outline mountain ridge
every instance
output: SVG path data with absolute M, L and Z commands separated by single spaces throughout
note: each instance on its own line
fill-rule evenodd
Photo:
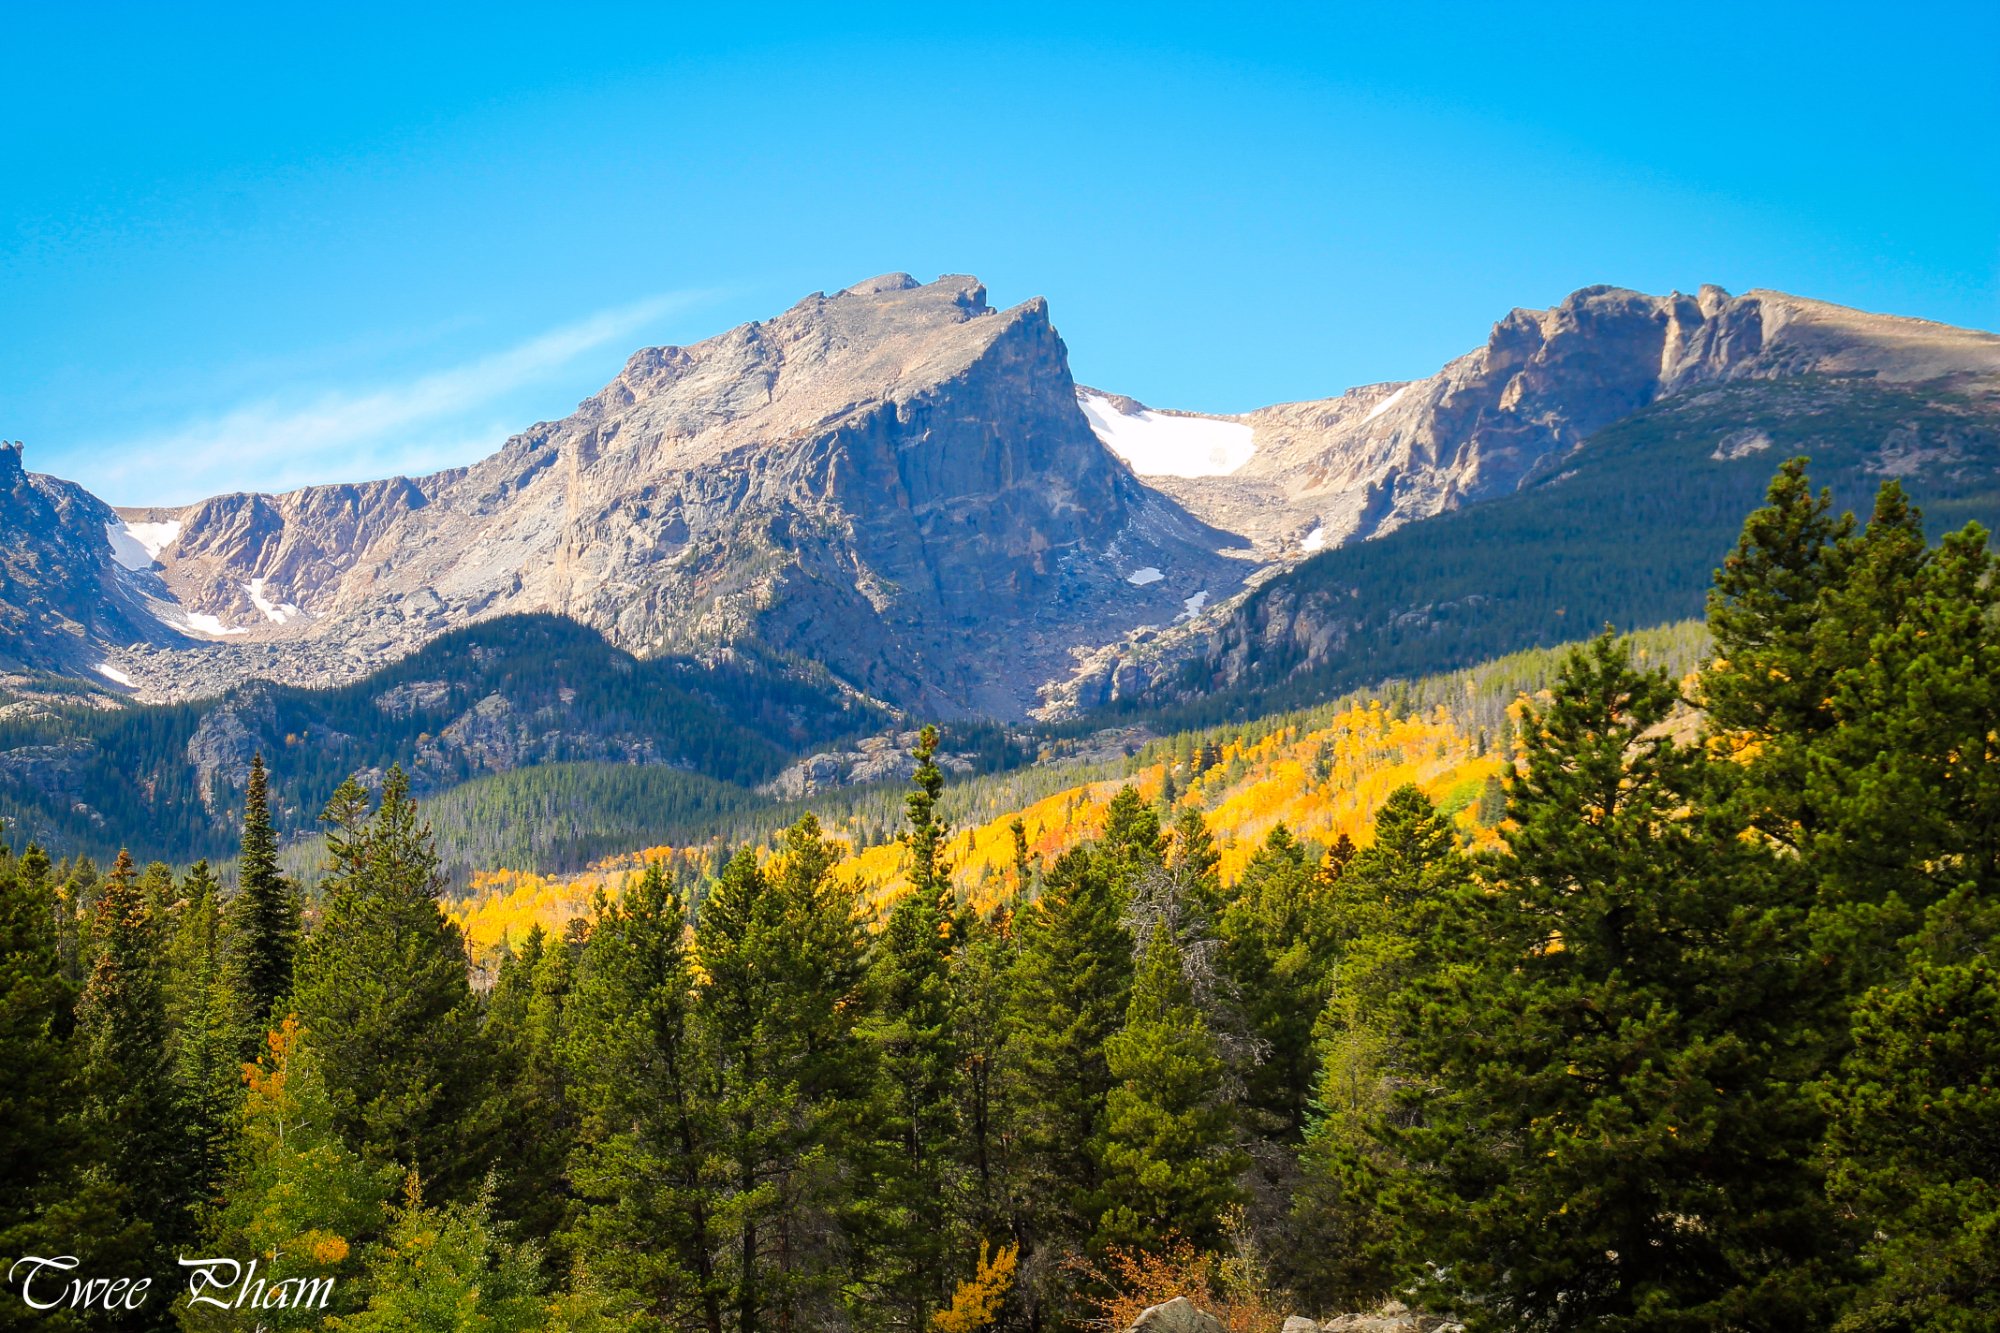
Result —
M 857 695 L 930 716 L 1052 716 L 1157 689 L 1163 662 L 1230 616 L 1303 559 L 1547 483 L 1595 435 L 1659 403 L 1747 382 L 1869 382 L 1979 395 L 2000 384 L 2000 336 L 1759 290 L 1653 296 L 1605 285 L 1582 288 L 1551 309 L 1510 311 L 1482 344 L 1428 375 L 1223 416 L 1156 407 L 1075 381 L 1044 298 L 996 309 L 976 278 L 886 273 L 683 347 L 642 348 L 572 414 L 519 432 L 484 460 L 426 475 L 217 496 L 187 506 L 110 508 L 66 481 L 0 479 L 30 540 L 0 589 L 0 625 L 13 625 L 11 666 L 56 670 L 149 699 L 201 698 L 253 678 L 314 685 L 356 680 L 455 627 L 514 612 L 566 615 L 629 651 L 723 662 L 744 649 L 818 661 Z M 1757 452 L 1755 431 L 1712 446 Z

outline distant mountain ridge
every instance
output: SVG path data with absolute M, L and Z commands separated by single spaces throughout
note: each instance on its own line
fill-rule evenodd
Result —
M 1695 295 L 1652 296 L 1608 286 L 1586 287 L 1549 310 L 1515 310 L 1495 325 L 1485 344 L 1423 379 L 1362 386 L 1335 398 L 1275 405 L 1235 417 L 1207 418 L 1249 429 L 1241 465 L 1220 475 L 1150 475 L 1146 478 L 1212 524 L 1246 535 L 1270 556 L 1305 553 L 1384 533 L 1472 502 L 1510 493 L 1590 436 L 1659 400 L 1744 380 L 1863 376 L 1885 383 L 1928 383 L 1947 389 L 2000 384 L 2000 336 L 1908 318 L 1878 315 L 1762 289 L 1735 296 L 1708 284 Z M 1109 405 L 1126 421 L 1149 408 L 1125 398 Z
M 26 473 L 16 450 L 0 458 L 0 516 L 17 536 L 0 567 L 0 669 L 57 671 L 147 699 L 198 699 L 255 678 L 326 686 L 356 680 L 453 629 L 510 612 L 561 614 L 630 652 L 724 663 L 739 651 L 818 666 L 855 696 L 930 716 L 1047 716 L 1239 680 L 1262 635 L 1305 639 L 1310 660 L 1372 652 L 1370 631 L 1272 628 L 1271 611 L 1323 553 L 1419 527 L 1450 544 L 1478 527 L 1430 527 L 1442 514 L 1526 498 L 1581 467 L 1607 431 L 1745 385 L 1791 385 L 1782 413 L 1846 416 L 1836 435 L 1888 453 L 1919 481 L 1952 469 L 1952 494 L 1979 492 L 1984 415 L 2000 386 L 2000 337 L 1768 292 L 1649 295 L 1608 287 L 1584 288 L 1549 310 L 1511 312 L 1480 346 L 1429 376 L 1227 417 L 1157 408 L 1075 383 L 1044 300 L 995 309 L 976 279 L 887 274 L 692 345 L 639 350 L 612 382 L 563 420 L 536 424 L 478 463 L 425 476 L 220 496 L 187 507 L 110 509 L 75 485 Z M 1752 388 L 1741 422 L 1699 413 L 1703 434 L 1671 463 L 1699 483 L 1711 452 L 1769 471 L 1757 454 L 1787 432 L 1751 420 L 1779 407 Z M 1947 399 L 1972 426 L 1953 452 L 1921 443 Z M 1661 599 L 1655 621 L 1687 615 L 1684 596 Z M 1416 590 L 1388 614 L 1408 615 L 1430 602 Z M 1642 520 L 1673 525 L 1671 505 Z M 1891 398 L 1903 417 L 1876 420 Z

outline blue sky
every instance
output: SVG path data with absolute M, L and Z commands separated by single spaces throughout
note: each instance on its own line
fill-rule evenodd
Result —
M 563 415 L 646 343 L 687 342 L 882 271 L 978 273 L 998 304 L 1047 295 L 1079 379 L 1162 405 L 1227 411 L 1431 372 L 1515 305 L 1546 306 L 1580 285 L 1775 287 L 1869 308 L 2000 329 L 2000 5 L 1541 5 L 1240 7 L 894 7 L 433 6 L 117 6 L 0 4 L 0 437 L 27 441 L 29 467 L 78 479 L 117 503 L 174 503 L 218 491 L 356 478 L 471 461 L 531 421 Z

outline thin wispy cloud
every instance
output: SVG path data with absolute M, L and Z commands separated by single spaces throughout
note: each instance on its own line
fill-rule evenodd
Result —
M 229 490 L 278 490 L 317 482 L 366 479 L 387 472 L 416 472 L 468 461 L 489 452 L 524 421 L 502 425 L 499 406 L 522 390 L 557 379 L 591 353 L 616 346 L 665 316 L 699 302 L 705 292 L 665 293 L 593 314 L 504 349 L 403 380 L 350 389 L 269 395 L 154 433 L 102 442 L 92 448 L 97 460 L 86 483 L 119 503 L 174 504 Z

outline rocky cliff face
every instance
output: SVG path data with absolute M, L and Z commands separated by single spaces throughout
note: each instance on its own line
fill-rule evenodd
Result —
M 1149 479 L 1211 523 L 1245 533 L 1267 557 L 1301 554 L 1373 536 L 1475 501 L 1513 492 L 1596 432 L 1664 398 L 1742 380 L 1804 376 L 1865 376 L 1884 383 L 2000 383 L 2000 337 L 1916 320 L 1876 315 L 1766 290 L 1734 296 L 1708 285 L 1694 295 L 1653 296 L 1611 287 L 1585 287 L 1548 311 L 1515 310 L 1495 325 L 1486 343 L 1425 379 L 1364 386 L 1335 398 L 1277 405 L 1229 419 L 1251 427 L 1253 452 L 1226 475 Z
M 1040 299 L 998 311 L 975 279 L 950 277 L 925 285 L 899 273 L 802 302 L 783 315 L 688 347 L 648 348 L 570 418 L 533 427 L 478 465 L 428 478 L 214 499 L 181 511 L 126 511 L 130 521 L 180 526 L 159 553 L 161 576 L 213 645 L 200 652 L 138 654 L 123 668 L 164 696 L 286 667 L 336 678 L 395 657 L 451 626 L 503 612 L 550 611 L 573 617 L 634 652 L 712 654 L 749 641 L 819 661 L 859 691 L 934 714 L 1020 715 L 1042 681 L 1067 671 L 1072 653 L 1147 622 L 1171 622 L 1189 596 L 1233 591 L 1246 567 L 1215 554 L 1231 543 L 1140 482 L 1094 438 L 1077 406 L 1064 348 Z
M 188 642 L 159 620 L 150 593 L 166 594 L 155 578 L 125 570 L 115 560 L 110 534 L 122 526 L 114 511 L 74 483 L 25 471 L 20 444 L 0 444 L 0 670 L 36 669 L 69 672 L 106 687 L 118 679 L 97 673 L 108 646 L 140 643 L 168 645 Z

